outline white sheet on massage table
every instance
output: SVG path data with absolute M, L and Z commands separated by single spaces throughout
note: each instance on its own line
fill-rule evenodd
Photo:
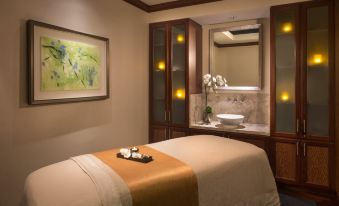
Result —
M 199 206 L 242 205 L 260 206 L 265 205 L 279 205 L 279 198 L 274 180 L 265 152 L 261 149 L 250 144 L 234 140 L 212 136 L 202 135 L 175 139 L 148 145 L 153 148 L 172 156 L 186 163 L 191 166 L 197 177 L 199 190 Z M 25 195 L 29 206 L 97 206 L 101 205 L 99 197 L 94 184 L 84 171 L 72 160 L 67 160 L 40 169 L 29 175 L 26 181 L 25 190 Z

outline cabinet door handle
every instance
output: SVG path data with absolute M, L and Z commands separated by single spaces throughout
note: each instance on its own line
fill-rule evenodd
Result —
M 304 143 L 303 146 L 304 146 L 303 150 L 304 154 L 304 157 L 306 157 L 306 143 Z
M 296 153 L 298 157 L 299 155 L 299 142 L 298 140 L 296 147 Z
M 171 113 L 172 112 L 168 111 L 168 119 L 170 122 L 171 118 Z
M 167 121 L 167 111 L 163 112 L 165 113 L 165 121 Z
M 306 136 L 306 120 L 303 120 L 303 132 Z
M 296 132 L 299 133 L 299 119 L 297 119 L 296 124 Z

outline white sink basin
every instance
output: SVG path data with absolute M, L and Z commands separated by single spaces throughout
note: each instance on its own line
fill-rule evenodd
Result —
M 227 125 L 241 125 L 239 124 L 243 123 L 244 117 L 243 115 L 231 114 L 220 114 L 216 115 L 216 116 L 222 124 Z

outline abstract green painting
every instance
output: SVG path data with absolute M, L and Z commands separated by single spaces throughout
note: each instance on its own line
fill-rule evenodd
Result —
M 107 38 L 72 30 L 65 28 L 33 20 L 27 20 L 28 60 L 28 103 L 33 105 L 63 103 L 89 101 L 109 99 L 109 67 L 110 63 L 109 46 L 109 39 Z
M 75 41 L 71 41 L 42 36 L 40 44 L 41 46 L 41 82 L 40 86 L 41 91 L 68 91 L 91 90 L 100 89 L 100 71 L 101 65 L 100 50 L 97 46 Z

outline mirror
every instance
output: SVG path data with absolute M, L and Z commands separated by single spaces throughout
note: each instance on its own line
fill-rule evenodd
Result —
M 238 27 L 211 29 L 210 32 L 210 73 L 214 76 L 221 75 L 227 79 L 227 86 L 217 89 L 228 90 L 261 90 L 262 74 L 262 52 L 263 48 L 262 37 L 262 24 L 255 24 L 253 25 L 247 25 Z

